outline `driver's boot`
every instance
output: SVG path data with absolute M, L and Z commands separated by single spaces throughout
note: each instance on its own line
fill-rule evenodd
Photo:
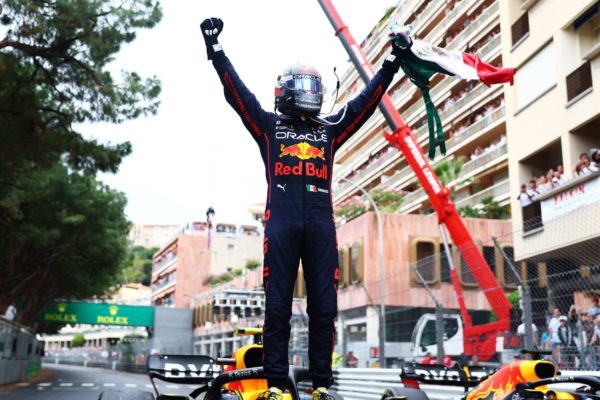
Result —
M 334 400 L 334 398 L 329 392 L 327 388 L 323 387 L 319 387 L 313 391 L 312 394 L 312 400 Z
M 283 400 L 283 394 L 282 390 L 276 387 L 272 387 L 267 390 L 259 395 L 256 400 Z

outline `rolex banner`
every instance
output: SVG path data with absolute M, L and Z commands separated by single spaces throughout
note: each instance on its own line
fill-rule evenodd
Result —
M 441 48 L 411 37 L 409 28 L 395 24 L 390 27 L 391 31 L 389 35 L 397 46 L 402 49 L 401 54 L 400 66 L 408 78 L 421 90 L 425 104 L 429 133 L 429 159 L 435 158 L 436 138 L 442 154 L 446 154 L 445 141 L 440 118 L 429 94 L 429 80 L 435 73 L 439 73 L 457 77 L 467 80 L 478 80 L 487 85 L 503 83 L 508 83 L 512 85 L 514 80 L 515 68 L 500 68 L 484 62 L 476 55 L 460 51 Z
M 109 325 L 132 326 L 153 326 L 154 322 L 154 307 L 148 306 L 135 306 L 115 304 L 75 302 L 61 302 L 54 304 L 45 311 L 38 317 L 38 321 L 43 322 L 50 322 L 74 324 L 96 324 Z

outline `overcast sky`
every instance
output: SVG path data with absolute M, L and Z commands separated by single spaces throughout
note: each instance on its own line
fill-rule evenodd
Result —
M 97 124 L 80 128 L 85 135 L 106 142 L 131 141 L 134 152 L 124 160 L 118 173 L 114 175 L 100 175 L 103 181 L 126 194 L 128 198 L 127 215 L 132 222 L 152 224 L 178 224 L 194 220 L 204 220 L 207 208 L 211 205 L 216 209 L 216 220 L 238 223 L 249 221 L 248 205 L 265 201 L 266 184 L 263 166 L 258 148 L 238 117 L 225 101 L 221 84 L 210 62 L 206 60 L 206 52 L 199 25 L 204 18 L 215 16 L 222 18 L 225 25 L 219 41 L 241 77 L 266 110 L 273 110 L 273 93 L 276 76 L 286 66 L 299 62 L 314 65 L 321 73 L 327 87 L 334 88 L 333 66 L 337 66 L 340 77 L 348 67 L 346 54 L 317 0 L 257 0 L 253 1 L 213 0 L 208 1 L 162 0 L 164 18 L 156 28 L 141 32 L 135 42 L 123 49 L 114 64 L 115 68 L 138 71 L 143 76 L 157 75 L 162 81 L 161 105 L 157 115 L 117 125 Z M 357 43 L 361 42 L 384 14 L 385 9 L 396 4 L 398 0 L 372 0 L 368 2 L 352 0 L 332 0 Z

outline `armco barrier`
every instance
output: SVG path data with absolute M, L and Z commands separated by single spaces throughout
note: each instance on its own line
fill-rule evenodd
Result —
M 26 378 L 31 378 L 39 375 L 40 369 L 40 354 L 42 349 L 37 340 L 34 333 L 26 327 L 0 316 L 0 385 L 8 384 L 20 381 Z

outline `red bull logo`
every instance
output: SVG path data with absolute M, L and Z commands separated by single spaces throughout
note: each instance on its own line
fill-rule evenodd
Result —
M 288 176 L 292 175 L 297 176 L 303 176 L 315 177 L 323 179 L 328 179 L 327 165 L 323 164 L 320 168 L 311 162 L 305 162 L 301 161 L 296 165 L 286 165 L 281 162 L 276 162 L 275 165 L 274 172 L 275 176 Z
M 296 157 L 302 160 L 306 160 L 310 159 L 319 158 L 322 160 L 325 160 L 325 148 L 323 147 L 319 149 L 313 146 L 306 142 L 302 142 L 285 147 L 282 143 L 280 146 L 280 153 L 279 157 L 289 156 Z

